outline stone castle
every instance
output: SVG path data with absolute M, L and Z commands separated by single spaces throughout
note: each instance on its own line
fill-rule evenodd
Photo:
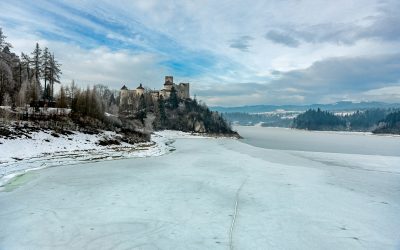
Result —
M 177 95 L 180 99 L 190 99 L 189 88 L 189 83 L 183 83 L 175 84 L 173 81 L 173 76 L 165 76 L 165 81 L 163 90 L 153 90 L 149 91 L 153 99 L 157 100 L 162 97 L 164 99 L 169 99 L 173 87 L 176 91 Z M 141 83 L 137 88 L 132 90 L 128 89 L 125 85 L 121 88 L 120 95 L 120 106 L 133 104 L 135 99 L 136 99 L 146 92 L 144 88 Z

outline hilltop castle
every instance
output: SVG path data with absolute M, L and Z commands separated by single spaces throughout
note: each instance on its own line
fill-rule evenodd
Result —
M 189 88 L 189 83 L 183 83 L 175 84 L 173 81 L 173 76 L 165 76 L 164 89 L 160 90 L 155 90 L 149 91 L 153 99 L 157 100 L 161 97 L 164 99 L 169 99 L 173 87 L 176 91 L 177 95 L 180 99 L 190 99 Z M 120 106 L 129 105 L 133 104 L 135 99 L 136 99 L 146 92 L 144 88 L 141 83 L 136 89 L 130 90 L 124 85 L 121 89 L 120 94 Z

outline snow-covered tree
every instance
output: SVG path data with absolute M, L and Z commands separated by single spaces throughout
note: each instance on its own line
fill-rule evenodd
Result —
M 1 26 L 0 28 L 0 51 L 4 51 L 2 50 L 7 47 L 10 48 L 12 48 L 12 45 L 6 41 L 7 36 L 4 35 Z

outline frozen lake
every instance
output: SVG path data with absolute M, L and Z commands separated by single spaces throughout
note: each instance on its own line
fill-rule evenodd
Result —
M 236 126 L 235 129 L 244 137 L 243 141 L 249 144 L 270 149 L 307 151 L 320 152 L 355 154 L 377 155 L 400 156 L 400 136 L 391 136 L 373 135 L 369 133 L 347 132 L 333 132 L 311 131 L 299 130 L 283 128 L 253 127 L 255 126 Z
M 305 148 L 282 147 L 254 147 L 239 140 L 186 138 L 176 140 L 173 144 L 176 150 L 163 156 L 100 162 L 49 168 L 30 172 L 15 179 L 0 194 L 0 249 L 213 249 L 400 249 L 400 157 L 385 155 L 379 151 L 388 144 L 397 143 L 389 137 L 381 137 L 376 151 L 363 154 L 356 150 L 347 155 L 343 148 L 335 150 L 324 142 L 314 150 L 311 143 Z M 340 141 L 341 135 L 327 133 L 327 137 L 317 135 L 321 139 Z M 292 141 L 292 133 L 289 138 L 281 138 L 272 144 L 277 145 L 283 140 Z M 354 144 L 358 140 L 351 136 L 347 140 Z M 244 136 L 252 131 L 243 132 Z

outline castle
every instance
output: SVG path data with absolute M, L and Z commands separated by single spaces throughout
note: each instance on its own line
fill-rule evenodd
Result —
M 180 99 L 190 99 L 189 88 L 189 83 L 183 83 L 175 84 L 173 81 L 173 76 L 165 76 L 164 89 L 160 90 L 153 90 L 149 92 L 154 100 L 158 100 L 159 98 L 168 99 L 170 96 L 173 87 L 176 91 L 177 95 Z M 120 106 L 129 105 L 133 104 L 136 99 L 145 93 L 145 89 L 143 87 L 141 83 L 136 89 L 130 90 L 124 85 L 121 89 L 120 94 Z

